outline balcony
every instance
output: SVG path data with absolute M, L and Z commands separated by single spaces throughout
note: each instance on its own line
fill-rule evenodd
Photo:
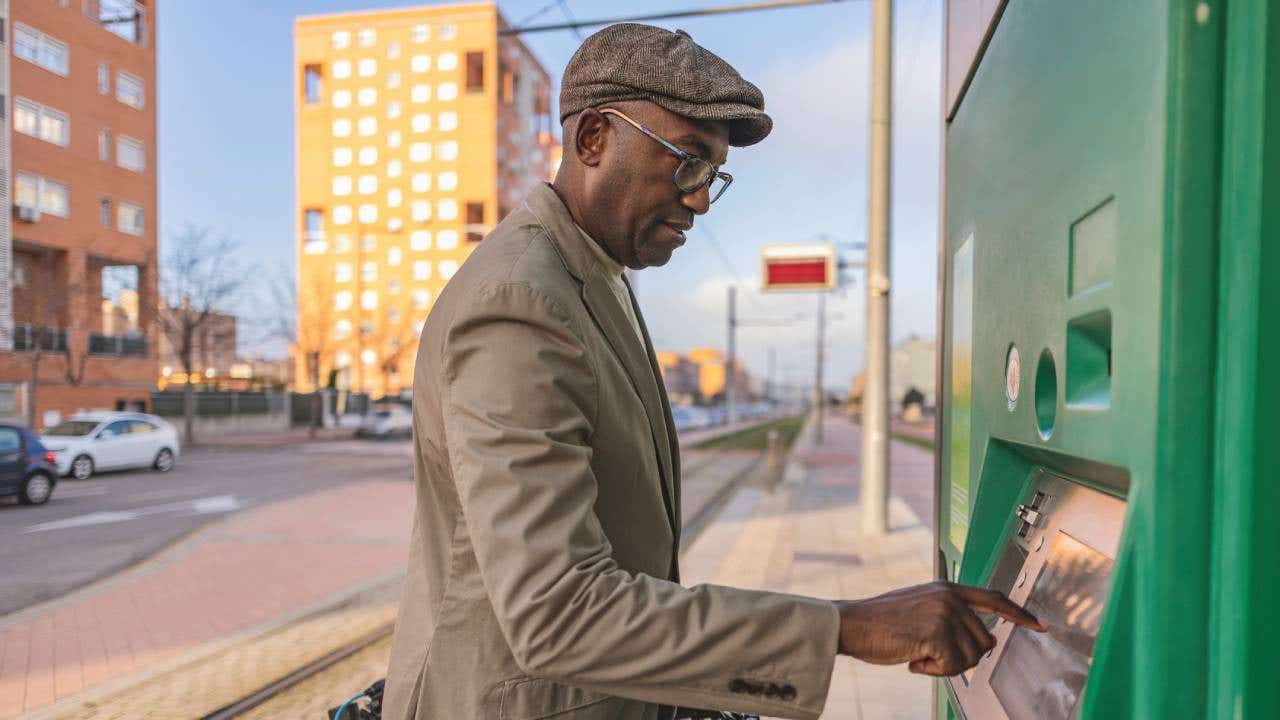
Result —
M 60 352 L 67 350 L 67 330 L 43 326 L 36 326 L 29 324 L 16 324 L 14 328 L 14 351 L 34 351 L 38 349 L 45 351 Z
M 144 357 L 148 356 L 148 343 L 146 339 L 140 336 L 106 335 L 94 332 L 90 332 L 88 336 L 88 352 L 93 355 Z
M 137 45 L 144 45 L 146 40 L 146 5 L 130 0 L 84 0 L 84 13 L 89 18 L 123 39 Z

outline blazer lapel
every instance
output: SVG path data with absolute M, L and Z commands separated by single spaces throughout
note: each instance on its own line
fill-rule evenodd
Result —
M 666 424 L 666 413 L 647 350 L 641 343 L 608 283 L 609 279 L 596 267 L 586 279 L 583 286 L 583 295 L 586 306 L 625 369 L 645 409 L 654 448 L 660 462 L 662 493 L 674 534 L 678 533 L 679 527 L 674 486 L 672 459 Z

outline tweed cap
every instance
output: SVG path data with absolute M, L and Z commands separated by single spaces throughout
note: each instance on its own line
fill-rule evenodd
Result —
M 764 111 L 764 98 L 759 88 L 746 80 L 727 62 L 698 44 L 683 30 L 673 32 L 653 26 L 633 23 L 620 23 L 604 28 L 586 39 L 570 61 L 563 76 L 560 98 L 561 121 L 586 109 L 629 100 L 649 100 L 683 117 L 699 120 L 729 121 L 731 146 L 746 146 L 761 142 L 772 130 L 772 120 Z

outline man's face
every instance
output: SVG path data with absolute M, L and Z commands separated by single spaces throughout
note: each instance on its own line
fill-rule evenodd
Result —
M 595 202 L 594 232 L 620 262 L 633 269 L 666 265 L 675 250 L 686 242 L 685 233 L 693 226 L 694 216 L 706 213 L 709 208 L 709 194 L 706 186 L 693 193 L 683 193 L 672 180 L 682 159 L 661 144 L 615 115 L 605 114 L 603 118 L 607 124 L 605 150 L 593 178 Z M 728 124 L 724 122 L 696 121 L 677 115 L 649 102 L 635 101 L 610 105 L 682 150 L 706 160 L 717 167 L 725 162 L 728 150 Z

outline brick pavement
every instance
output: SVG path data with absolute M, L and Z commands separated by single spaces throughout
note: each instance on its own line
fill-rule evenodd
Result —
M 882 538 L 865 538 L 860 531 L 857 482 L 860 428 L 838 413 L 827 414 L 824 427 L 825 443 L 814 448 L 810 423 L 802 431 L 784 481 L 776 486 L 758 485 L 740 490 L 717 518 L 682 555 L 682 577 L 688 583 L 709 582 L 831 598 L 853 599 L 878 594 L 900 586 L 926 582 L 931 578 L 931 532 L 928 523 L 932 482 L 931 454 L 897 441 L 891 447 L 890 533 Z M 823 719 L 828 720 L 919 720 L 930 717 L 931 685 L 928 679 L 908 673 L 905 668 L 875 666 L 845 658 L 838 659 Z
M 414 492 L 410 483 L 373 481 L 355 483 L 243 512 L 199 532 L 136 567 L 64 597 L 0 618 L 0 718 L 9 718 L 89 692 L 130 684 L 201 652 L 210 651 L 335 596 L 343 590 L 399 571 L 406 561 Z

